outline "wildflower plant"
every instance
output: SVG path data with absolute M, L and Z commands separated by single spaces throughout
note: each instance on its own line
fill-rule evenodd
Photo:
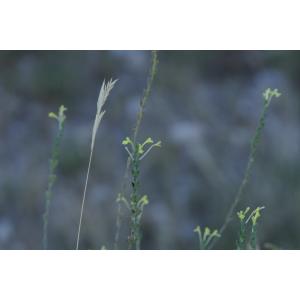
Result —
M 257 249 L 257 229 L 258 221 L 261 215 L 261 210 L 265 209 L 263 208 L 265 207 L 258 207 L 251 212 L 248 217 L 248 213 L 250 212 L 250 207 L 247 207 L 243 212 L 242 210 L 237 213 L 238 218 L 240 222 L 240 228 L 238 238 L 236 242 L 238 251 L 239 250 L 244 250 L 248 249 L 253 250 Z
M 225 220 L 219 231 L 221 235 L 225 230 L 232 219 L 237 206 L 240 202 L 244 194 L 245 189 L 248 183 L 253 167 L 256 158 L 257 150 L 258 146 L 261 140 L 262 132 L 265 126 L 267 112 L 273 98 L 279 98 L 282 94 L 276 89 L 267 88 L 262 94 L 263 102 L 263 108 L 253 137 L 251 141 L 250 152 L 246 168 L 244 173 L 243 178 L 239 187 L 236 195 L 225 218 Z M 216 240 L 210 245 L 213 247 L 216 241 Z
M 136 122 L 133 131 L 132 139 L 133 143 L 137 143 L 136 142 L 143 117 L 146 105 L 150 95 L 154 79 L 157 72 L 158 60 L 158 56 L 157 51 L 153 50 L 151 54 L 151 61 L 146 87 L 139 103 L 139 109 L 137 115 Z M 121 204 L 125 202 L 120 200 L 125 198 L 125 188 L 128 177 L 129 170 L 130 164 L 130 157 L 128 157 L 127 163 L 121 187 L 121 190 L 116 199 L 117 205 L 116 229 L 114 241 L 114 249 L 118 249 L 118 246 L 120 234 L 122 218 L 122 208 Z
M 194 230 L 194 232 L 198 234 L 199 240 L 199 248 L 200 250 L 204 250 L 209 249 L 210 243 L 215 239 L 221 237 L 221 236 L 218 232 L 218 230 L 212 230 L 208 227 L 206 227 L 204 228 L 204 232 L 202 232 L 201 227 L 198 225 Z
M 125 203 L 125 205 L 130 211 L 130 233 L 128 241 L 128 248 L 138 250 L 140 249 L 141 237 L 141 220 L 143 213 L 144 208 L 149 202 L 147 195 L 141 196 L 139 191 L 140 185 L 140 163 L 149 153 L 154 147 L 161 147 L 161 140 L 155 143 L 150 137 L 143 142 L 142 144 L 138 143 L 134 143 L 128 136 L 122 142 L 130 160 L 131 166 L 131 175 L 132 179 L 131 182 L 132 190 L 129 203 L 125 197 L 119 196 L 119 201 Z
M 48 186 L 45 195 L 45 208 L 43 216 L 43 248 L 46 249 L 48 248 L 48 227 L 49 211 L 52 198 L 52 193 L 53 187 L 55 183 L 57 175 L 56 174 L 57 168 L 59 163 L 60 147 L 63 134 L 66 117 L 65 112 L 68 109 L 62 105 L 58 108 L 58 114 L 51 112 L 48 114 L 49 118 L 55 119 L 58 124 L 58 131 L 53 144 L 49 166 Z
M 105 112 L 103 109 L 104 104 L 105 104 L 110 92 L 113 88 L 117 80 L 114 80 L 114 82 L 111 78 L 106 84 L 104 79 L 100 91 L 97 103 L 97 109 L 95 118 L 92 132 L 92 136 L 90 150 L 90 155 L 89 160 L 86 177 L 83 195 L 79 221 L 77 237 L 76 246 L 77 251 L 79 249 L 79 245 L 81 229 L 84 206 L 86 197 L 86 193 L 89 177 L 90 170 L 93 154 L 95 143 L 96 135 L 100 124 Z

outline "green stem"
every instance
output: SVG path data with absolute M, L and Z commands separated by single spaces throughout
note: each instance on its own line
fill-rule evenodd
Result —
M 54 144 L 52 149 L 51 158 L 49 164 L 49 169 L 48 184 L 47 189 L 45 195 L 45 209 L 43 215 L 43 248 L 45 251 L 48 247 L 48 226 L 49 214 L 50 206 L 52 198 L 52 192 L 56 179 L 56 171 L 58 166 L 59 160 L 59 151 L 62 138 L 64 129 L 64 122 L 61 122 L 63 123 L 59 125 L 59 129 L 57 134 L 55 138 Z
M 219 231 L 221 236 L 231 221 L 233 217 L 234 212 L 237 206 L 241 200 L 248 182 L 250 177 L 254 162 L 256 157 L 258 145 L 261 139 L 262 131 L 265 125 L 265 121 L 268 108 L 270 103 L 271 98 L 269 101 L 265 101 L 263 109 L 260 116 L 258 125 L 255 132 L 254 137 L 252 138 L 249 158 L 247 164 L 242 181 L 240 185 L 237 193 L 235 198 L 230 207 L 223 224 Z M 210 249 L 214 246 L 217 240 L 214 240 L 211 244 Z
M 145 108 L 151 91 L 154 79 L 157 71 L 158 61 L 158 55 L 156 50 L 153 50 L 151 56 L 151 65 L 148 76 L 146 87 L 143 93 L 143 95 L 139 103 L 139 110 L 137 116 L 136 122 L 133 131 L 133 141 L 135 145 L 143 117 Z M 122 210 L 121 203 L 118 202 L 117 214 L 116 221 L 116 229 L 114 241 L 114 249 L 118 249 L 119 240 L 122 220 Z M 128 158 L 123 178 L 121 187 L 120 196 L 123 197 L 125 193 L 126 184 L 128 177 L 131 160 Z
M 140 248 L 141 235 L 140 224 L 140 218 L 141 210 L 138 204 L 139 200 L 139 176 L 140 172 L 139 167 L 139 160 L 138 147 L 139 146 L 135 145 L 135 151 L 131 166 L 132 184 L 132 190 L 130 202 L 131 216 L 130 232 L 128 248 L 130 249 L 134 249 L 139 250 Z
M 250 245 L 252 250 L 256 250 L 257 248 L 257 224 L 253 224 L 251 228 L 250 243 Z
M 245 250 L 246 248 L 246 225 L 244 221 L 241 221 L 240 225 L 240 229 L 238 238 L 237 243 L 237 249 L 240 250 Z

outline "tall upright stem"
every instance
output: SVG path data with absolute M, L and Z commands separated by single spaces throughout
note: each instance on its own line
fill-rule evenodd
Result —
M 90 170 L 93 153 L 93 149 L 92 148 L 90 155 L 87 172 L 85 183 L 84 191 L 83 196 L 81 208 L 79 224 L 78 229 L 76 245 L 76 250 L 80 249 L 79 248 L 79 244 L 81 231 L 82 220 L 84 207 L 85 203 L 86 195 L 87 185 L 88 183 Z

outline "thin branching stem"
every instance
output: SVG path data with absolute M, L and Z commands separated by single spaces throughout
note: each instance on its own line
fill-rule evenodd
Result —
M 137 116 L 136 122 L 133 131 L 133 136 L 132 140 L 135 145 L 141 124 L 143 118 L 144 112 L 148 99 L 150 95 L 154 79 L 157 72 L 158 60 L 158 55 L 156 50 L 152 50 L 151 65 L 149 71 L 146 87 L 143 93 L 143 95 L 139 103 L 139 110 Z M 130 164 L 132 159 L 128 157 L 124 174 L 121 186 L 121 190 L 117 197 L 117 210 L 116 225 L 116 229 L 114 241 L 114 249 L 118 249 L 119 240 L 122 221 L 122 205 L 120 201 L 118 201 L 119 197 L 124 197 L 126 186 L 126 182 L 128 181 Z
M 265 126 L 266 115 L 272 99 L 274 97 L 278 98 L 281 94 L 279 93 L 277 89 L 274 90 L 268 89 L 263 93 L 264 102 L 263 109 L 260 115 L 259 121 L 253 138 L 252 138 L 249 157 L 242 181 L 239 187 L 236 195 L 229 209 L 224 222 L 219 231 L 221 236 L 231 221 L 233 217 L 234 212 L 241 200 L 248 182 L 251 175 L 252 170 L 256 157 L 257 152 L 257 148 L 260 142 L 262 134 L 263 129 Z M 218 240 L 214 240 L 211 244 L 210 249 L 214 246 L 217 241 Z
M 131 184 L 132 190 L 129 203 L 124 197 L 119 196 L 118 201 L 123 201 L 128 209 L 129 207 L 130 215 L 130 233 L 128 239 L 128 249 L 132 249 L 139 250 L 141 242 L 142 235 L 141 230 L 141 221 L 143 213 L 144 206 L 149 203 L 147 195 L 140 197 L 139 191 L 140 183 L 140 161 L 155 147 L 161 147 L 161 140 L 155 143 L 150 137 L 146 139 L 142 144 L 138 143 L 134 144 L 132 140 L 128 136 L 123 140 L 122 144 L 127 152 L 131 161 Z M 127 146 L 131 146 L 131 151 L 129 150 Z

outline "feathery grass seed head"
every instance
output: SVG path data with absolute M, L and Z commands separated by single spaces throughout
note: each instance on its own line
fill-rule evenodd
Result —
M 104 79 L 100 91 L 97 103 L 97 109 L 93 127 L 92 134 L 92 138 L 90 148 L 90 156 L 87 171 L 84 189 L 81 207 L 79 222 L 77 237 L 76 245 L 76 249 L 79 249 L 79 244 L 81 228 L 82 220 L 83 213 L 86 195 L 87 185 L 88 183 L 91 164 L 93 153 L 95 143 L 96 135 L 97 132 L 102 119 L 105 112 L 103 109 L 103 107 L 108 97 L 110 92 L 114 86 L 117 81 L 118 80 L 114 80 L 114 82 L 111 78 L 106 84 Z
M 103 116 L 106 113 L 104 112 L 106 111 L 102 110 L 105 103 L 108 97 L 110 92 L 114 86 L 117 81 L 117 80 L 112 81 L 112 79 L 110 79 L 106 84 L 104 79 L 104 81 L 103 81 L 99 95 L 97 103 L 97 111 L 96 115 L 92 132 L 92 136 L 91 149 L 93 149 L 95 141 L 96 134 Z

